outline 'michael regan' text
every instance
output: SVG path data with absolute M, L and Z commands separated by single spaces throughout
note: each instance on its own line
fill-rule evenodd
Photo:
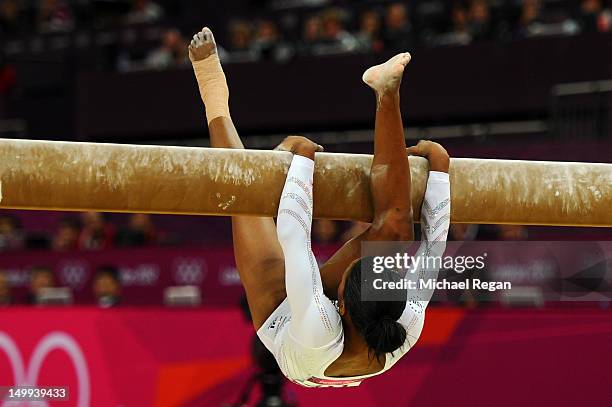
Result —
M 377 278 L 373 282 L 374 288 L 378 290 L 418 290 L 465 290 L 469 289 L 480 290 L 484 290 L 492 292 L 499 290 L 511 290 L 511 282 L 498 282 L 485 281 L 476 278 L 460 281 L 451 281 L 444 279 L 440 280 L 434 279 L 420 279 L 416 281 L 404 279 L 396 282 L 387 282 Z

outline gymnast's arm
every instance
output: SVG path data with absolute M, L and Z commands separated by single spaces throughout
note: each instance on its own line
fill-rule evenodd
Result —
M 339 316 L 330 300 L 324 296 L 321 278 L 316 260 L 311 248 L 310 233 L 311 229 L 313 204 L 312 195 L 314 160 L 314 145 L 308 151 L 294 149 L 295 154 L 290 167 L 280 201 L 277 222 L 277 233 L 285 258 L 285 275 L 287 298 L 291 309 L 292 317 L 288 330 L 293 340 L 308 348 L 319 348 L 332 342 L 338 336 Z
M 420 144 L 408 149 L 411 154 L 420 155 L 430 159 L 430 170 L 421 212 L 421 220 L 422 242 L 415 257 L 441 257 L 444 253 L 450 222 L 450 186 L 448 170 L 450 160 L 445 150 L 437 144 L 426 146 Z M 407 302 L 406 307 L 399 321 L 407 330 L 407 339 L 411 345 L 418 339 L 422 325 L 422 314 L 433 294 L 433 290 L 420 289 L 407 291 Z M 440 269 L 434 266 L 427 267 L 423 263 L 408 279 L 416 280 L 418 288 L 418 279 L 429 279 L 436 278 Z

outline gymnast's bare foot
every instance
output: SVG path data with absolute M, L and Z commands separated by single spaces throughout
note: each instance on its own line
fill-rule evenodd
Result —
M 403 74 L 405 68 L 411 59 L 411 55 L 407 52 L 396 55 L 383 64 L 374 66 L 365 71 L 362 78 L 364 82 L 374 90 L 377 94 L 381 95 L 391 91 L 397 91 L 399 88 Z
M 192 40 L 189 46 L 189 57 L 192 62 L 202 61 L 212 55 L 217 54 L 217 48 L 213 33 L 208 27 L 204 27 L 201 31 L 194 35 Z

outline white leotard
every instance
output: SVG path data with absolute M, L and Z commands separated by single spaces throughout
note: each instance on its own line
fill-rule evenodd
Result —
M 257 333 L 265 345 L 273 354 L 285 376 L 293 382 L 307 387 L 342 386 L 357 386 L 364 379 L 384 372 L 393 366 L 416 342 L 423 328 L 425 311 L 428 302 L 415 295 L 408 297 L 406 308 L 399 320 L 408 333 L 405 344 L 395 352 L 386 354 L 385 366 L 381 371 L 374 374 L 352 377 L 326 377 L 324 373 L 327 367 L 342 354 L 344 343 L 343 329 L 340 316 L 331 300 L 324 295 L 321 278 L 316 260 L 311 248 L 311 230 L 313 206 L 313 178 L 314 162 L 307 158 L 295 155 L 289 170 L 279 206 L 277 222 L 277 233 L 285 258 L 285 273 L 287 297 L 270 316 Z M 450 188 L 448 174 L 432 171 L 429 175 L 421 216 L 423 240 L 418 252 L 438 252 L 431 255 L 442 255 L 445 244 L 430 245 L 429 242 L 446 241 L 450 220 Z

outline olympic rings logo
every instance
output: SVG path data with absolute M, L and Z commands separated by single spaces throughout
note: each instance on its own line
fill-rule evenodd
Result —
M 77 406 L 80 407 L 87 407 L 90 403 L 91 394 L 89 373 L 89 369 L 84 355 L 80 347 L 73 337 L 63 332 L 58 331 L 50 332 L 41 339 L 35 347 L 29 362 L 26 368 L 23 357 L 17 345 L 7 333 L 0 331 L 0 348 L 7 356 L 13 371 L 14 381 L 14 386 L 36 386 L 42 365 L 50 352 L 56 349 L 64 351 L 69 357 L 73 364 L 76 373 L 79 388 Z M 35 402 L 37 406 L 48 406 L 47 402 Z M 9 404 L 3 403 L 2 407 Z M 11 405 L 15 405 L 12 401 Z

